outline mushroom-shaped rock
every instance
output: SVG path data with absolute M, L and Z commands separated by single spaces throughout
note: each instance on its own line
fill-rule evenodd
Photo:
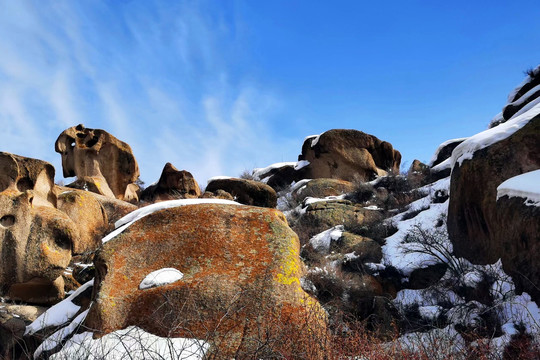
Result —
M 76 181 L 68 186 L 98 193 L 110 197 L 128 201 L 138 201 L 138 187 L 135 183 L 139 176 L 138 165 L 130 147 L 127 143 L 121 141 L 104 130 L 86 128 L 81 123 L 62 132 L 55 143 L 55 151 L 61 154 L 64 177 L 77 177 Z
M 108 241 L 95 257 L 98 289 L 94 290 L 94 303 L 84 324 L 99 336 L 133 325 L 140 327 L 158 336 L 203 338 L 212 344 L 213 358 L 256 358 L 254 350 L 271 335 L 286 341 L 309 355 L 316 350 L 305 345 L 301 339 L 307 330 L 312 335 L 324 332 L 325 316 L 320 305 L 305 293 L 300 286 L 301 266 L 298 237 L 288 226 L 284 215 L 276 210 L 257 207 L 226 204 L 204 203 L 160 210 L 135 221 L 117 236 Z M 162 269 L 174 269 L 183 275 L 157 286 L 141 289 L 141 283 L 150 273 Z M 279 342 L 276 350 L 286 351 Z
M 175 168 L 171 163 L 167 163 L 164 167 L 161 175 L 159 181 L 155 184 L 148 187 L 141 193 L 141 200 L 154 202 L 155 201 L 160 201 L 176 199 L 197 198 L 202 194 L 198 184 L 191 173 L 184 170 L 180 171 Z
M 304 160 L 310 162 L 305 168 L 305 178 L 332 178 L 350 181 L 357 180 L 368 181 L 379 175 L 385 175 L 390 171 L 398 173 L 401 160 L 401 155 L 391 144 L 376 137 L 357 130 L 335 129 L 324 132 L 320 136 L 306 138 L 302 147 L 302 153 L 299 157 L 299 161 Z
M 257 181 L 235 178 L 216 178 L 210 180 L 206 188 L 206 191 L 213 192 L 220 190 L 227 192 L 233 196 L 237 202 L 247 205 L 274 208 L 277 206 L 277 196 L 275 190 L 263 183 Z
M 79 239 L 79 229 L 70 217 L 56 208 L 57 200 L 53 190 L 54 169 L 51 164 L 39 160 L 21 157 L 7 153 L 0 153 L 0 293 L 12 299 L 36 303 L 53 303 L 64 296 L 62 273 L 71 260 L 72 249 Z

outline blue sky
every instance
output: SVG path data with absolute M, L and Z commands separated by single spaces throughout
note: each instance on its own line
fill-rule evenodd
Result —
M 283 161 L 295 161 L 305 137 L 333 128 L 355 128 L 391 142 L 401 153 L 407 166 L 416 158 L 427 162 L 439 144 L 447 139 L 469 136 L 485 129 L 491 118 L 500 111 L 509 92 L 522 81 L 526 69 L 538 65 L 540 58 L 540 2 L 536 1 L 233 1 L 222 0 L 206 1 L 28 1 L 0 0 L 0 150 L 46 160 L 56 165 L 57 179 L 61 179 L 60 156 L 54 152 L 54 141 L 63 129 L 83 122 L 87 127 L 102 128 L 131 145 L 140 166 L 142 179 L 149 184 L 157 179 L 166 161 L 191 172 L 203 185 L 210 176 L 223 175 L 235 176 L 245 170 Z

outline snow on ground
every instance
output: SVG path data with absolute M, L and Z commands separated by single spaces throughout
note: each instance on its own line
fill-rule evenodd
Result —
M 525 205 L 540 206 L 540 170 L 534 170 L 508 179 L 502 183 L 497 188 L 497 200 L 504 196 L 513 197 L 517 197 L 525 199 Z
M 184 274 L 178 270 L 174 268 L 163 268 L 152 272 L 145 277 L 141 282 L 138 289 L 147 289 L 161 286 L 173 283 L 182 279 Z
M 529 121 L 540 113 L 540 102 L 534 102 L 525 106 L 528 108 L 524 113 L 523 113 L 493 128 L 486 130 L 468 138 L 462 143 L 455 148 L 452 154 L 452 167 L 457 163 L 460 165 L 465 160 L 473 158 L 475 152 L 507 138 L 517 131 L 525 126 Z M 530 104 L 533 107 L 529 108 L 528 109 Z
M 431 359 L 436 360 L 445 360 L 451 357 L 455 358 L 464 352 L 466 348 L 466 344 L 463 338 L 456 330 L 452 324 L 442 329 L 435 329 L 425 332 L 414 332 L 404 335 L 392 342 L 384 344 L 388 348 L 396 348 L 407 351 L 425 354 Z
M 79 314 L 69 325 L 60 329 L 44 340 L 36 350 L 34 353 L 34 359 L 38 359 L 42 352 L 51 350 L 62 343 L 66 338 L 78 329 L 80 325 L 85 319 L 89 311 L 89 308 Z
M 67 341 L 61 351 L 51 356 L 49 360 L 80 359 L 96 360 L 100 359 L 115 360 L 128 358 L 134 360 L 154 359 L 181 360 L 191 360 L 202 359 L 210 345 L 202 340 L 181 338 L 164 338 L 146 332 L 138 327 L 130 326 L 128 328 L 110 333 L 98 339 L 93 339 L 91 331 L 75 335 Z
M 63 325 L 73 318 L 80 309 L 80 306 L 73 303 L 72 301 L 90 287 L 93 286 L 94 280 L 92 279 L 78 288 L 76 291 L 67 298 L 51 307 L 45 312 L 39 316 L 36 320 L 26 327 L 25 335 L 32 335 L 37 332 L 48 327 Z
M 344 225 L 339 225 L 332 228 L 322 232 L 316 235 L 309 240 L 310 245 L 317 251 L 323 253 L 329 253 L 332 241 L 336 241 L 340 239 L 344 231 Z
M 160 210 L 183 206 L 205 204 L 242 205 L 231 200 L 217 199 L 180 199 L 178 200 L 172 200 L 160 202 L 143 207 L 132 212 L 115 222 L 115 230 L 102 239 L 102 243 L 105 243 L 117 236 L 130 226 L 132 224 L 142 218 Z

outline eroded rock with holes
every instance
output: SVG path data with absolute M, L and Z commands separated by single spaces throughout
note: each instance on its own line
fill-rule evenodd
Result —
M 139 188 L 135 183 L 139 176 L 138 165 L 130 147 L 127 143 L 121 141 L 104 130 L 86 128 L 81 123 L 62 132 L 55 143 L 55 151 L 61 154 L 64 177 L 77 177 L 77 181 L 67 186 L 90 191 L 103 195 L 127 201 L 137 201 Z
M 302 153 L 299 157 L 299 161 L 304 160 L 310 162 L 305 168 L 305 178 L 331 178 L 349 181 L 357 180 L 366 181 L 374 179 L 377 175 L 382 176 L 390 172 L 398 173 L 401 160 L 401 155 L 389 142 L 383 141 L 372 135 L 356 130 L 332 129 L 318 136 L 306 138 L 302 147 Z
M 325 315 L 319 305 L 301 289 L 302 266 L 299 257 L 299 243 L 297 235 L 288 227 L 285 217 L 277 210 L 248 206 L 217 204 L 198 204 L 162 210 L 149 215 L 133 223 L 122 233 L 105 244 L 95 257 L 97 271 L 95 297 L 85 324 L 99 336 L 134 324 L 158 336 L 183 337 L 195 337 L 212 343 L 212 358 L 266 358 L 273 354 L 257 354 L 256 349 L 265 341 L 272 341 L 276 351 L 291 351 L 290 345 L 310 357 L 314 350 L 302 342 L 305 336 L 313 336 L 323 331 Z M 175 277 L 174 282 L 160 286 L 141 289 L 141 283 L 151 273 L 164 268 L 180 270 L 184 277 Z
M 6 153 L 0 153 L 0 290 L 2 294 L 12 299 L 36 303 L 53 303 L 63 297 L 64 291 L 62 273 L 70 261 L 73 244 L 79 240 L 79 229 L 70 217 L 56 208 L 57 200 L 53 190 L 54 169 L 52 165 L 44 161 L 22 157 Z
M 144 190 L 141 195 L 141 200 L 150 202 L 161 201 L 176 199 L 197 198 L 201 195 L 201 191 L 199 185 L 190 172 L 184 170 L 180 171 L 174 167 L 171 163 L 166 163 L 159 180 L 156 184 L 151 185 Z

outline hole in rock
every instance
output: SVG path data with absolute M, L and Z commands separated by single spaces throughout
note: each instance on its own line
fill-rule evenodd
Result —
M 15 224 L 15 217 L 12 215 L 6 215 L 1 218 L 0 219 L 0 225 L 4 226 L 5 227 L 9 227 Z

